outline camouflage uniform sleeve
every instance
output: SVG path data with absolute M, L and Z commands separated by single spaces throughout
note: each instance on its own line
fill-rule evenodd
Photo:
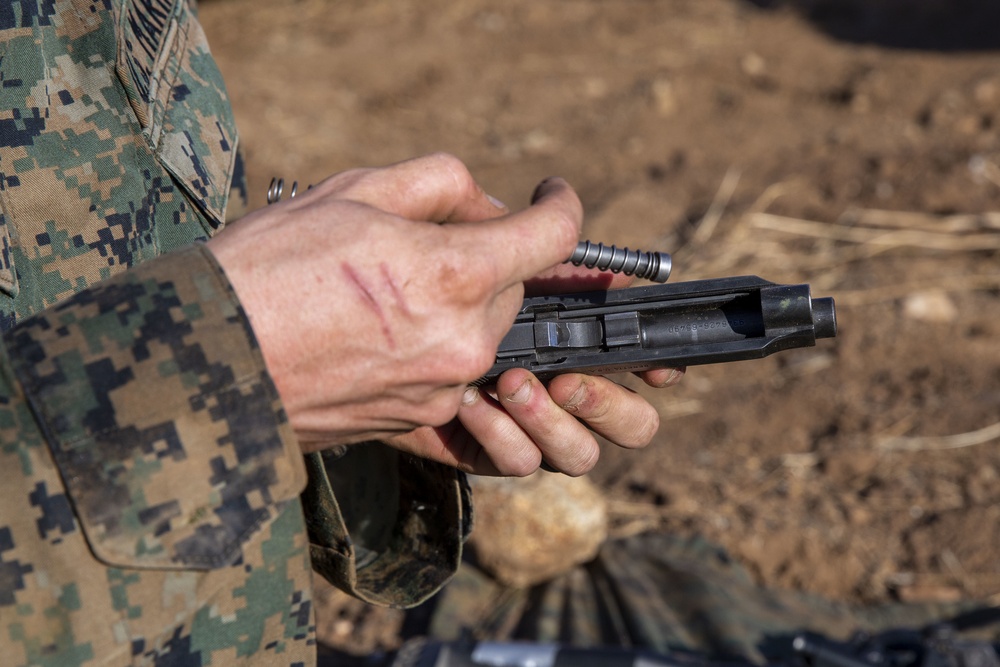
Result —
M 5 490 L 0 502 L 0 620 L 5 664 L 230 664 L 306 665 L 315 661 L 308 552 L 298 495 L 306 481 L 302 458 L 247 321 L 229 285 L 203 245 L 197 244 L 147 263 L 28 318 L 7 334 L 0 359 L 0 461 L 4 467 Z

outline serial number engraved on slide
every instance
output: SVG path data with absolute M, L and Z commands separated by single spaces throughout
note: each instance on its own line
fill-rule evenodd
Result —
M 699 330 L 709 330 L 723 328 L 733 328 L 745 325 L 743 320 L 734 320 L 731 322 L 720 322 L 716 321 L 669 326 L 666 330 L 670 334 Z

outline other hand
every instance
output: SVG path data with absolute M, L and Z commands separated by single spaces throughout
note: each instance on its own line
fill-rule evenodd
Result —
M 642 396 L 608 378 L 578 374 L 566 374 L 553 378 L 546 386 L 527 370 L 513 369 L 502 374 L 493 389 L 468 387 L 456 419 L 440 428 L 425 427 L 393 439 L 393 444 L 403 450 L 450 464 L 466 471 L 479 474 L 524 476 L 533 473 L 543 462 L 564 473 L 576 476 L 591 471 L 601 453 L 594 432 L 598 433 L 612 443 L 625 448 L 641 448 L 650 443 L 659 426 L 658 412 Z M 546 294 L 598 289 L 616 289 L 628 284 L 632 278 L 562 264 L 525 284 L 530 294 Z M 646 384 L 659 388 L 671 386 L 681 381 L 685 370 L 665 368 L 638 373 Z

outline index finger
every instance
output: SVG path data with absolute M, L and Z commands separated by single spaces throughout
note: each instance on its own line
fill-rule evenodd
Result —
M 333 176 L 320 186 L 341 190 L 340 195 L 412 221 L 443 222 L 460 222 L 484 220 L 508 213 L 506 207 L 485 193 L 459 158 L 446 153 L 436 153 L 399 162 L 379 169 L 355 170 Z
M 537 188 L 530 207 L 520 212 L 503 217 L 473 224 L 455 225 L 455 230 L 465 235 L 466 242 L 481 252 L 484 247 L 490 250 L 483 260 L 491 263 L 496 282 L 502 289 L 521 283 L 565 261 L 571 256 L 580 236 L 583 219 L 582 204 L 573 189 L 562 179 L 552 178 L 544 181 Z

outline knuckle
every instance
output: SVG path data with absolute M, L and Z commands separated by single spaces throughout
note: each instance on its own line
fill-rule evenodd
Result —
M 429 271 L 433 272 L 431 279 L 441 299 L 451 303 L 464 305 L 481 304 L 487 300 L 492 284 L 483 273 L 482 262 L 477 262 L 470 253 L 458 252 L 437 253 L 439 259 Z
M 458 376 L 468 381 L 477 379 L 486 373 L 492 366 L 495 360 L 495 347 L 491 347 L 482 340 L 474 339 L 467 339 L 460 343 L 452 350 L 451 363 Z
M 332 194 L 349 194 L 355 189 L 364 187 L 364 184 L 371 178 L 375 171 L 373 168 L 356 168 L 334 174 L 326 178 L 315 186 L 317 191 Z
M 446 152 L 436 152 L 427 157 L 433 164 L 434 168 L 449 175 L 454 181 L 458 187 L 459 191 L 464 192 L 471 190 L 478 190 L 478 186 L 468 168 L 462 160 L 453 154 Z
M 427 155 L 426 159 L 444 169 L 455 169 L 464 170 L 466 165 L 455 155 L 446 151 L 436 151 Z
M 495 352 L 484 350 L 477 358 L 472 360 L 473 362 L 470 368 L 475 379 L 480 378 L 485 375 L 491 370 L 497 358 Z

